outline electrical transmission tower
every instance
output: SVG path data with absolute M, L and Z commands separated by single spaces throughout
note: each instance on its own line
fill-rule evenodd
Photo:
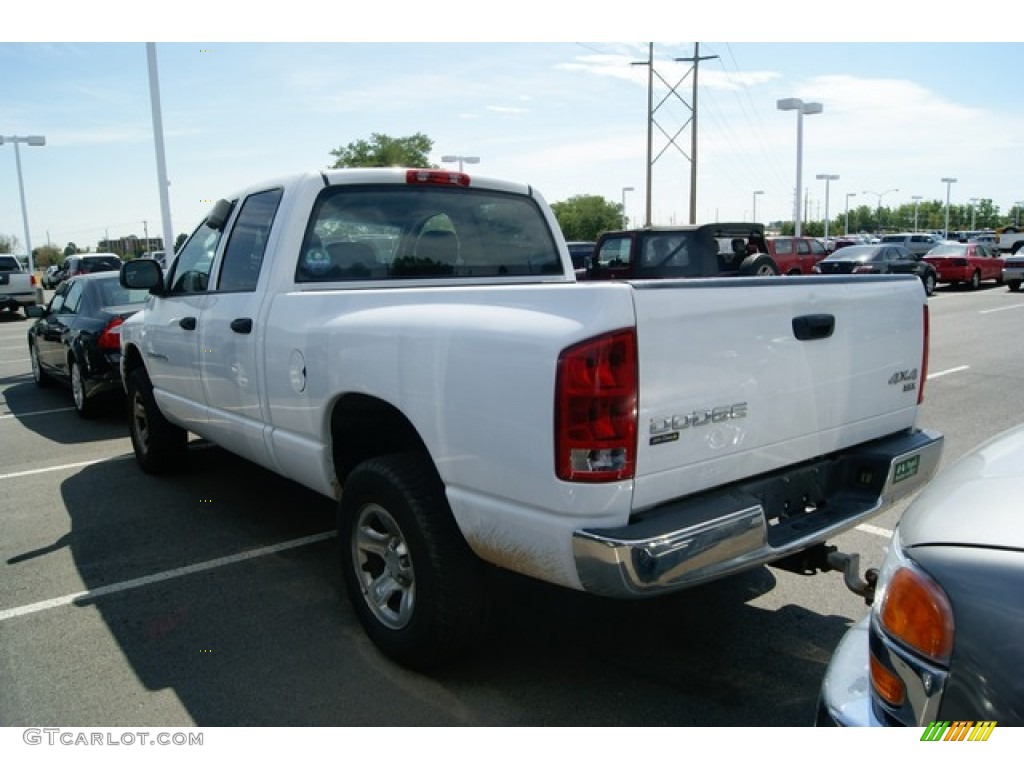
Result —
M 652 181 L 653 165 L 672 146 L 691 163 L 689 212 L 690 224 L 696 224 L 697 134 L 697 97 L 698 69 L 700 61 L 717 58 L 717 56 L 699 56 L 699 43 L 695 43 L 694 53 L 691 58 L 675 58 L 675 62 L 689 62 L 692 66 L 675 84 L 671 84 L 654 67 L 654 44 L 649 42 L 649 53 L 647 61 L 633 63 L 648 68 L 648 110 L 645 227 L 652 224 Z M 676 130 L 670 133 L 657 119 L 657 112 L 673 98 L 689 110 L 691 116 Z M 655 105 L 654 101 L 654 83 L 656 77 L 668 90 Z M 692 74 L 692 96 L 689 103 L 679 89 Z M 654 156 L 654 127 L 660 131 L 666 142 Z M 689 125 L 690 131 L 690 147 L 688 153 L 677 140 Z

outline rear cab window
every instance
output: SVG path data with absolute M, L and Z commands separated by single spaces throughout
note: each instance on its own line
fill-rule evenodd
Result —
M 527 196 L 479 189 L 373 184 L 365 185 L 340 185 L 327 188 L 317 198 L 303 241 L 295 271 L 296 282 L 370 281 L 430 278 L 496 278 L 564 274 L 561 256 L 542 212 L 536 202 Z

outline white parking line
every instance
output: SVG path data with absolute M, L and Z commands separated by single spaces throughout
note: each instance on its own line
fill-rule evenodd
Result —
M 51 472 L 78 468 L 88 466 L 102 462 L 126 458 L 127 456 L 109 457 L 68 464 L 4 474 L 0 474 L 0 481 Z
M 857 530 L 882 537 L 887 538 L 891 538 L 894 532 L 888 529 L 875 526 L 868 524 L 861 524 L 856 527 Z
M 21 418 L 31 416 L 47 415 L 55 413 L 64 412 L 75 409 L 72 407 L 62 407 L 64 408 L 49 409 L 41 411 L 29 412 L 14 414 L 0 414 L 0 420 L 16 418 Z
M 330 539 L 337 535 L 335 531 L 328 531 L 244 552 L 158 573 L 89 590 L 79 592 L 10 609 L 0 610 L 0 622 L 14 618 L 72 604 L 78 601 L 90 600 L 210 570 Z
M 963 365 L 937 372 L 931 373 L 926 377 L 929 380 L 950 374 L 967 370 L 971 367 L 967 365 Z
M 1024 304 L 1017 304 L 1015 305 L 1008 306 L 992 309 L 984 310 L 980 310 L 977 314 L 987 314 L 1004 311 L 1020 309 L 1024 308 Z

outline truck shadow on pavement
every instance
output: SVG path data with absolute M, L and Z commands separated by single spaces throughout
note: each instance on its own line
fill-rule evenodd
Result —
M 129 705 L 106 703 L 81 715 L 71 703 L 50 718 L 57 723 L 83 719 L 91 724 L 232 726 L 657 725 L 809 725 L 813 720 L 818 689 L 829 655 L 850 622 L 843 616 L 822 616 L 792 604 L 771 610 L 750 604 L 776 586 L 772 570 L 765 568 L 665 598 L 633 602 L 604 600 L 503 574 L 494 578 L 493 622 L 481 650 L 455 666 L 427 675 L 410 672 L 386 660 L 365 637 L 347 602 L 337 564 L 333 502 L 216 448 L 201 449 L 194 442 L 188 470 L 169 477 L 147 477 L 130 461 L 85 467 L 61 486 L 72 528 L 66 540 L 82 580 L 93 591 L 139 579 L 131 588 L 81 599 L 77 605 L 95 605 L 118 647 L 106 651 L 126 660 L 143 688 L 123 696 Z M 160 580 L 155 575 L 321 534 L 316 542 Z M 159 722 L 146 704 L 153 692 L 172 690 L 188 715 L 184 723 Z

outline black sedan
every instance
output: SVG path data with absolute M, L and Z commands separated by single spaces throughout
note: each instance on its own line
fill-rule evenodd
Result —
M 938 279 L 935 268 L 904 247 L 896 245 L 876 244 L 872 245 L 853 245 L 839 249 L 819 262 L 814 268 L 814 272 L 824 274 L 916 274 L 922 281 L 926 294 L 930 296 L 934 290 Z
M 82 417 L 90 416 L 102 400 L 108 400 L 122 393 L 119 375 L 120 345 L 120 325 L 144 304 L 149 291 L 124 289 L 120 284 L 118 272 L 103 272 L 78 276 L 61 283 L 47 307 L 28 307 L 29 316 L 37 319 L 28 332 L 28 344 L 33 376 L 38 386 L 45 386 L 54 380 L 70 386 L 76 410 Z
M 1024 465 L 1024 424 L 981 445 L 931 481 L 902 516 L 879 573 L 871 612 L 843 637 L 829 665 L 821 691 L 817 723 L 821 725 L 922 727 L 930 741 L 940 737 L 932 724 L 969 723 L 976 739 L 986 735 L 977 725 L 1024 726 L 1024 534 L 1019 497 Z M 965 728 L 950 739 L 964 738 Z

